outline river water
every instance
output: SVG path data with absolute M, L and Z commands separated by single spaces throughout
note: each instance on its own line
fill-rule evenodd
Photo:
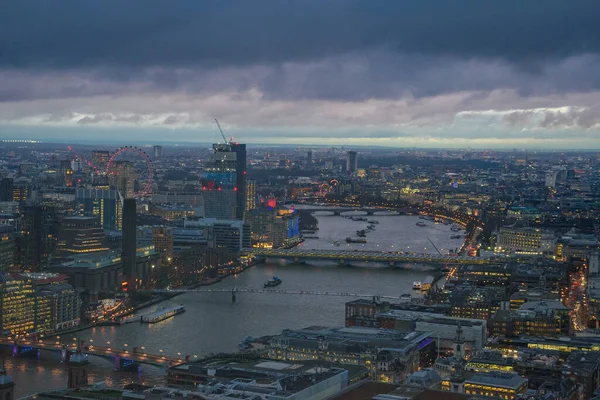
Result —
M 78 333 L 79 338 L 93 340 L 95 344 L 123 348 L 125 343 L 131 348 L 144 346 L 146 352 L 158 354 L 160 350 L 169 355 L 180 354 L 200 357 L 211 353 L 236 351 L 238 343 L 248 336 L 259 336 L 276 334 L 287 328 L 299 328 L 311 325 L 339 326 L 344 324 L 344 303 L 353 299 L 347 297 L 238 293 L 236 303 L 232 302 L 230 293 L 187 293 L 161 304 L 166 307 L 183 303 L 187 311 L 170 319 L 152 325 L 136 323 L 118 326 L 92 328 Z M 285 263 L 280 260 L 269 260 L 266 264 L 257 265 L 241 274 L 229 277 L 209 288 L 262 288 L 263 282 L 275 275 L 284 281 L 277 289 L 394 295 L 411 292 L 412 283 L 430 274 L 425 266 L 413 264 L 405 265 L 401 268 L 389 268 L 366 263 L 358 267 L 345 267 L 319 262 L 315 265 Z M 461 239 L 450 239 L 450 226 L 428 222 L 426 227 L 417 227 L 418 218 L 414 216 L 368 216 L 368 220 L 379 220 L 375 230 L 367 235 L 367 244 L 346 244 L 345 238 L 366 227 L 367 223 L 330 215 L 318 215 L 319 224 L 318 239 L 308 239 L 301 246 L 308 249 L 355 249 L 436 253 L 428 238 L 443 252 L 461 245 Z M 8 349 L 2 349 L 8 372 L 15 380 L 17 397 L 41 390 L 64 387 L 66 383 L 66 366 L 60 363 L 59 354 L 42 352 L 40 358 L 12 358 Z M 165 372 L 158 368 L 144 365 L 138 373 L 114 372 L 109 361 L 90 356 L 89 376 L 91 381 L 105 381 L 108 386 L 130 383 L 162 384 Z M 338 247 L 333 241 L 341 242 Z M 147 313 L 153 310 L 142 310 Z

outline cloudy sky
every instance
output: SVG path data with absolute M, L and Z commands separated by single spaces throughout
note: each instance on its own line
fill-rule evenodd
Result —
M 241 142 L 439 147 L 600 148 L 600 1 L 444 0 L 214 0 L 141 1 L 133 0 L 23 0 L 0 2 L 0 138 L 123 140 L 135 142 L 180 141 L 212 142 L 219 138 L 212 119 L 217 116 L 228 132 Z

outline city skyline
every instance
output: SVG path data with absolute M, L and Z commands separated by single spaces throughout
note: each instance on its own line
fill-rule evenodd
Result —
M 600 5 L 592 2 L 545 2 L 543 7 L 515 2 L 401 3 L 383 5 L 356 1 L 336 2 L 257 2 L 252 3 L 186 2 L 167 8 L 108 2 L 97 8 L 94 2 L 74 3 L 54 19 L 43 18 L 53 6 L 34 1 L 6 5 L 0 19 L 0 75 L 5 83 L 0 90 L 0 139 L 27 138 L 38 140 L 115 140 L 126 136 L 133 141 L 216 142 L 220 136 L 212 118 L 219 118 L 228 134 L 247 144 L 319 144 L 328 145 L 441 148 L 499 148 L 590 149 L 600 144 L 600 77 L 596 71 L 600 48 L 593 15 L 598 15 Z

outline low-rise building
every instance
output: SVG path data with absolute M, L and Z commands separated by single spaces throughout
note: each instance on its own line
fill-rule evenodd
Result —
M 368 368 L 372 378 L 384 382 L 401 382 L 405 376 L 421 368 L 431 366 L 435 358 L 435 342 L 430 332 L 403 332 L 371 328 L 337 328 L 309 327 L 301 330 L 286 330 L 272 339 L 268 348 L 268 358 L 284 361 L 311 360 L 320 360 L 324 362 L 363 366 Z
M 337 394 L 347 387 L 353 376 L 358 379 L 367 372 L 362 368 L 353 368 L 351 373 L 345 368 L 325 366 L 318 362 L 305 361 L 285 362 L 269 360 L 252 361 L 230 360 L 213 360 L 209 362 L 183 364 L 168 368 L 167 373 L 167 384 L 181 389 L 154 388 L 144 392 L 146 400 L 172 399 L 182 389 L 193 388 L 194 392 L 187 392 L 187 398 L 211 399 L 284 400 L 312 400 L 325 399 Z

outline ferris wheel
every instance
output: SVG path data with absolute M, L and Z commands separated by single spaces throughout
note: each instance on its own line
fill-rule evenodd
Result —
M 125 197 L 143 198 L 151 195 L 153 180 L 153 165 L 148 155 L 142 150 L 134 146 L 126 146 L 117 149 L 110 157 L 106 165 L 106 175 L 108 176 L 110 184 L 120 190 Z

